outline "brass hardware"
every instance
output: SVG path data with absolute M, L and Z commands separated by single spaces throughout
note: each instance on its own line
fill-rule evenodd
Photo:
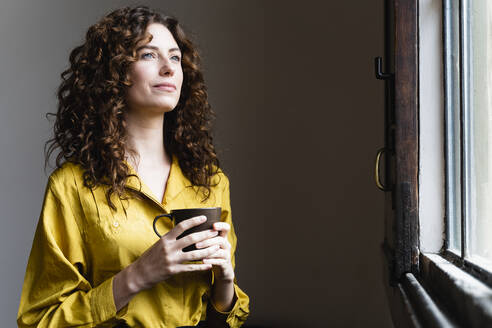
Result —
M 387 152 L 386 148 L 382 148 L 378 150 L 376 158 L 375 169 L 375 179 L 376 185 L 380 190 L 385 191 L 390 191 L 390 188 L 387 187 L 382 184 L 380 180 L 379 169 L 380 159 L 383 153 Z

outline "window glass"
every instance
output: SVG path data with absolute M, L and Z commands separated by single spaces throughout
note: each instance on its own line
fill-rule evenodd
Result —
M 445 24 L 446 28 L 444 37 L 446 50 L 445 66 L 446 64 L 445 77 L 446 81 L 445 86 L 446 125 L 447 169 L 447 219 L 448 217 L 447 228 L 448 248 L 460 256 L 461 252 L 461 175 L 461 148 L 460 144 L 461 140 L 460 131 L 460 76 L 459 74 L 460 58 L 459 8 L 457 2 L 451 1 L 449 4 L 450 8 L 449 13 L 445 18 L 446 20 Z
M 469 258 L 487 266 L 492 265 L 492 2 L 487 0 L 471 0 L 468 13 L 470 24 L 470 59 L 469 63 L 470 75 L 470 113 L 469 117 L 470 121 L 467 126 L 470 130 L 469 136 L 471 149 L 466 153 L 467 159 L 464 163 L 469 163 L 470 167 L 469 186 L 469 218 L 467 218 L 467 245 Z

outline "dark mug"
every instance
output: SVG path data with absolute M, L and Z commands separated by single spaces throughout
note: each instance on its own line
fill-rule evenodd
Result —
M 210 229 L 213 229 L 213 223 L 221 221 L 221 207 L 212 207 L 210 208 L 197 208 L 177 209 L 171 210 L 170 214 L 164 214 L 156 216 L 153 222 L 153 227 L 156 234 L 160 237 L 163 237 L 158 231 L 156 227 L 156 223 L 160 218 L 165 217 L 169 218 L 173 222 L 174 226 L 178 224 L 182 221 L 194 217 L 203 215 L 208 219 L 201 224 L 188 229 L 176 238 L 178 239 L 182 238 L 189 234 Z M 186 252 L 196 250 L 195 243 L 184 248 L 183 251 Z

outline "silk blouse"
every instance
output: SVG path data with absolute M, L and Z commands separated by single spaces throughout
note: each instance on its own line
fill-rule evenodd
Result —
M 162 203 L 157 200 L 149 188 L 135 177 L 128 177 L 125 187 L 138 192 L 142 199 L 134 198 L 122 200 L 114 192 L 111 199 L 117 210 L 113 210 L 107 203 L 105 193 L 107 186 L 99 186 L 91 190 L 83 185 L 83 171 L 80 165 L 66 162 L 50 175 L 45 191 L 43 203 L 27 265 L 17 318 L 18 327 L 112 327 L 123 322 L 132 327 L 167 327 L 194 326 L 207 318 L 207 308 L 223 320 L 226 326 L 233 328 L 240 327 L 249 315 L 249 296 L 238 287 L 236 277 L 234 281 L 235 304 L 229 312 L 218 311 L 211 301 L 211 290 L 214 279 L 212 270 L 180 273 L 137 294 L 121 310 L 116 311 L 112 289 L 113 276 L 133 262 L 159 239 L 152 227 L 154 217 L 178 208 L 221 207 L 221 220 L 230 224 L 231 228 L 227 238 L 231 245 L 231 261 L 234 269 L 237 239 L 231 217 L 229 179 L 221 170 L 211 180 L 219 184 L 211 188 L 211 194 L 207 202 L 202 202 L 203 192 L 198 193 L 181 171 L 177 158 L 173 154 L 171 167 Z M 174 227 L 172 222 L 163 217 L 157 224 L 160 233 L 164 234 Z M 138 176 L 133 168 L 127 163 L 131 173 Z

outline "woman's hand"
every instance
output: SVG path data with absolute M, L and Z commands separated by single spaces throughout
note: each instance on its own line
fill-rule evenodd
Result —
M 183 221 L 178 224 L 171 230 L 160 238 L 157 242 L 141 255 L 132 265 L 135 265 L 135 284 L 139 291 L 145 289 L 151 288 L 155 284 L 165 280 L 174 275 L 182 272 L 201 271 L 212 269 L 211 263 L 197 264 L 183 264 L 183 262 L 197 260 L 201 260 L 215 253 L 219 250 L 220 246 L 215 244 L 203 249 L 183 253 L 182 249 L 198 242 L 202 242 L 218 235 L 218 232 L 211 229 L 190 234 L 177 240 L 176 238 L 181 235 L 184 231 L 203 223 L 206 219 L 202 216 L 198 216 Z
M 231 261 L 231 246 L 227 238 L 227 236 L 230 230 L 230 225 L 225 222 L 216 222 L 213 226 L 214 230 L 219 232 L 219 236 L 196 243 L 197 250 L 202 248 L 206 249 L 217 245 L 221 247 L 210 255 L 203 259 L 203 264 L 211 264 L 213 265 L 212 269 L 214 273 L 215 279 L 221 282 L 233 282 L 235 276 Z

